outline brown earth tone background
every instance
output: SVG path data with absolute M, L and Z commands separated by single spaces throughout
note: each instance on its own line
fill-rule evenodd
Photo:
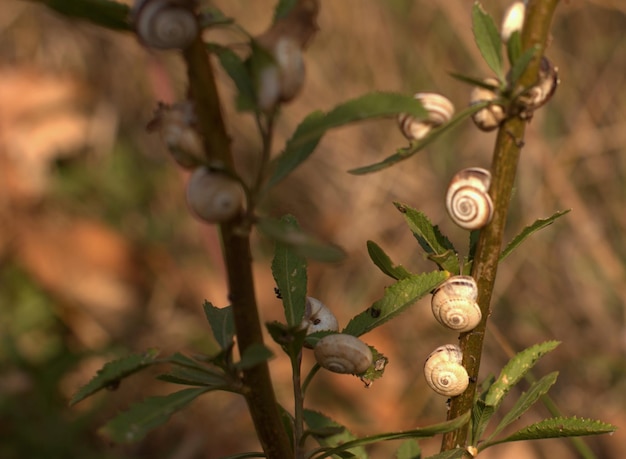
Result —
M 175 167 L 158 138 L 144 129 L 158 101 L 174 102 L 185 94 L 184 72 L 176 52 L 145 52 L 130 34 L 117 33 L 61 17 L 34 2 L 3 0 L 0 9 L 0 458 L 117 458 L 210 459 L 258 448 L 244 402 L 234 395 L 210 393 L 135 446 L 116 446 L 97 435 L 97 427 L 141 396 L 168 393 L 172 386 L 154 381 L 149 371 L 125 381 L 116 392 L 103 393 L 69 409 L 66 401 L 108 359 L 156 346 L 168 353 L 215 350 L 201 308 L 203 300 L 226 306 L 226 293 L 216 231 L 193 220 L 186 211 L 183 192 L 186 175 Z M 566 208 L 573 211 L 533 237 L 500 266 L 482 369 L 483 377 L 499 371 L 510 353 L 545 340 L 558 339 L 563 344 L 538 364 L 535 374 L 561 373 L 550 394 L 565 414 L 601 419 L 621 427 L 615 434 L 585 440 L 601 459 L 626 458 L 626 121 L 626 3 L 616 0 L 562 1 L 556 13 L 548 55 L 559 68 L 562 82 L 552 102 L 536 114 L 528 128 L 507 230 L 507 240 L 534 220 Z M 342 324 L 376 300 L 390 281 L 370 263 L 365 245 L 368 238 L 380 244 L 394 259 L 416 273 L 432 269 L 391 201 L 401 201 L 422 210 L 460 247 L 466 247 L 466 234 L 449 222 L 442 204 L 450 176 L 464 166 L 489 166 L 495 134 L 480 133 L 468 122 L 402 165 L 373 175 L 354 177 L 345 170 L 379 160 L 405 144 L 393 120 L 364 123 L 328 133 L 310 161 L 277 188 L 267 208 L 272 214 L 293 213 L 306 229 L 342 246 L 349 256 L 334 266 L 310 262 L 309 293 L 333 308 Z M 469 1 L 345 0 L 321 2 L 320 31 L 306 54 L 307 80 L 301 96 L 285 108 L 277 127 L 276 152 L 305 115 L 373 90 L 442 92 L 460 108 L 467 104 L 469 88 L 449 76 L 449 72 L 489 76 L 472 39 Z M 320 372 L 311 388 L 306 406 L 324 411 L 359 435 L 412 428 L 445 419 L 445 400 L 428 391 L 420 369 L 429 351 L 457 338 L 434 323 L 426 298 L 402 316 L 364 337 L 391 359 L 384 377 L 367 390 L 356 378 Z M 219 82 L 228 127 L 239 163 L 252 164 L 260 143 L 250 116 L 233 110 L 234 87 L 220 70 Z M 271 248 L 265 240 L 255 244 L 257 287 L 264 320 L 282 319 L 269 266 Z M 483 457 L 578 458 L 567 439 L 498 446 Z M 270 22 L 274 1 L 216 1 L 216 5 L 256 35 Z M 275 346 L 277 357 L 270 363 L 280 401 L 290 407 L 290 368 Z M 205 38 L 223 43 L 242 42 L 240 34 L 210 31 Z M 513 426 L 521 427 L 549 415 L 540 404 Z M 484 6 L 498 21 L 509 2 L 484 0 Z M 391 458 L 398 444 L 390 443 L 371 450 L 371 458 Z M 421 443 L 426 454 L 438 451 L 439 438 Z M 309 354 L 303 368 L 313 365 Z

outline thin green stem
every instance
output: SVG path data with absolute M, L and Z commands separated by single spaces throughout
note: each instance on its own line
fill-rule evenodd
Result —
M 492 180 L 490 192 L 494 207 L 494 215 L 492 221 L 481 231 L 472 268 L 472 275 L 477 281 L 479 291 L 478 300 L 482 313 L 482 321 L 475 329 L 460 336 L 460 345 L 463 352 L 463 364 L 467 369 L 470 379 L 470 385 L 464 393 L 451 399 L 447 419 L 452 419 L 472 408 L 476 390 L 487 320 L 491 312 L 491 298 L 495 281 L 506 221 L 520 153 L 523 143 L 526 121 L 518 117 L 512 117 L 504 122 L 498 131 L 491 168 Z M 522 31 L 522 48 L 527 49 L 536 45 L 539 51 L 520 78 L 520 84 L 524 87 L 532 86 L 536 82 L 540 61 L 546 44 L 551 22 L 558 0 L 529 0 L 524 27 Z M 465 446 L 470 425 L 466 426 L 444 435 L 441 450 L 445 451 L 461 446 Z
M 304 396 L 301 384 L 301 369 L 302 351 L 300 351 L 295 359 L 292 360 L 292 379 L 294 395 L 294 417 L 295 421 L 294 426 L 294 439 L 295 459 L 303 459 L 305 454 L 303 440 L 302 442 L 304 431 Z
M 313 378 L 321 368 L 320 364 L 315 364 L 311 369 L 309 372 L 302 385 L 302 396 L 304 397 L 308 388 L 308 387 L 311 382 Z

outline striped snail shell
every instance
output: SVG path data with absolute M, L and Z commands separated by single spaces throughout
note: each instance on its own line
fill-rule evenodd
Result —
M 446 327 L 459 332 L 466 332 L 471 330 L 478 325 L 482 317 L 480 308 L 476 301 L 478 293 L 476 282 L 471 276 L 459 276 L 451 277 L 438 287 L 433 293 L 431 300 L 432 311 L 437 321 Z
M 457 173 L 452 179 L 448 188 L 446 196 L 446 208 L 450 216 L 455 223 L 462 228 L 472 230 L 481 228 L 486 225 L 491 221 L 493 214 L 493 204 L 490 196 L 488 192 L 491 179 L 491 175 L 489 171 L 481 168 L 474 167 L 465 169 Z
M 472 119 L 478 128 L 484 131 L 490 131 L 496 129 L 505 118 L 505 110 L 502 105 L 495 103 L 487 106 L 476 112 L 472 115 Z M 482 102 L 495 100 L 499 97 L 495 89 L 489 89 L 477 86 L 472 91 L 470 95 L 470 106 Z M 487 84 L 497 89 L 499 85 L 499 81 L 494 78 L 487 78 L 482 81 Z
M 449 121 L 454 114 L 455 110 L 454 106 L 450 100 L 440 94 L 434 93 L 417 93 L 413 97 L 420 101 L 428 114 L 427 119 L 418 119 L 409 114 L 400 114 L 398 117 L 398 123 L 401 131 L 406 138 L 410 140 L 418 140 L 423 138 L 429 133 L 431 129 L 439 126 Z
M 441 395 L 451 397 L 459 395 L 465 391 L 469 384 L 469 377 L 467 371 L 462 365 L 462 352 L 459 346 L 452 344 L 448 344 L 439 347 L 432 352 L 426 360 L 424 367 L 424 372 L 426 381 L 433 391 Z
M 330 330 L 331 331 L 338 331 L 338 322 L 335 316 L 329 308 L 320 301 L 312 297 L 306 297 L 305 312 L 302 324 L 302 328 L 306 328 L 307 332 L 307 335 L 320 331 Z
M 245 193 L 240 182 L 222 172 L 212 171 L 203 166 L 197 168 L 191 175 L 188 183 L 186 196 L 189 207 L 198 218 L 210 223 L 220 223 L 230 220 L 242 212 L 245 201 Z
M 148 47 L 160 49 L 183 49 L 189 46 L 198 35 L 200 31 L 197 16 L 194 10 L 196 4 L 195 0 L 137 0 L 131 13 L 131 19 L 137 34 L 141 42 Z
M 324 337 L 317 342 L 314 349 L 314 355 L 318 364 L 328 370 L 333 372 L 345 374 L 362 374 L 373 364 L 373 356 L 370 347 L 359 339 L 351 335 L 343 334 L 332 334 Z
M 554 94 L 560 82 L 558 74 L 558 68 L 548 59 L 544 56 L 541 60 L 538 75 L 538 79 L 537 83 L 520 96 L 519 101 L 525 109 L 522 113 L 522 118 L 530 118 L 533 111 L 545 104 Z

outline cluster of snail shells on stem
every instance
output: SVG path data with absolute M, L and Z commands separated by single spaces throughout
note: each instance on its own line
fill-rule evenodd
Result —
M 243 187 L 239 181 L 222 171 L 214 171 L 205 166 L 201 166 L 194 170 L 188 181 L 186 195 L 187 203 L 194 214 L 200 219 L 210 223 L 221 223 L 231 220 L 240 214 L 244 209 L 246 199 Z
M 457 275 L 449 278 L 434 291 L 431 300 L 431 307 L 434 316 L 439 323 L 448 328 L 460 332 L 466 332 L 472 330 L 480 323 L 482 316 L 480 308 L 477 302 L 478 290 L 475 280 L 471 276 Z
M 493 102 L 473 114 L 472 119 L 475 124 L 480 130 L 488 132 L 497 128 L 506 117 L 505 107 L 497 102 Z M 496 101 L 499 97 L 499 81 L 495 78 L 490 77 L 483 80 L 485 84 L 491 87 L 491 90 L 485 87 L 479 86 L 474 87 L 470 95 L 470 105 L 475 105 L 480 103 Z
M 432 352 L 428 357 L 424 365 L 424 374 L 427 383 L 432 390 L 441 395 L 451 397 L 459 395 L 465 391 L 469 384 L 469 377 L 467 371 L 462 364 L 462 352 L 459 346 L 452 344 L 448 344 L 439 347 Z
M 398 123 L 401 131 L 406 138 L 410 140 L 419 140 L 425 137 L 432 129 L 440 126 L 448 122 L 454 114 L 455 110 L 453 103 L 448 99 L 442 95 L 435 93 L 415 93 L 414 98 L 420 101 L 422 105 L 428 114 L 426 119 L 421 119 L 405 113 L 398 116 Z
M 489 223 L 493 216 L 493 202 L 488 192 L 491 181 L 491 173 L 486 169 L 475 167 L 460 170 L 453 178 L 449 185 L 446 196 L 446 208 L 452 220 L 459 226 L 465 229 L 472 230 L 481 228 Z
M 196 0 L 136 0 L 131 11 L 131 21 L 140 40 L 145 46 L 158 49 L 185 49 L 196 39 L 200 32 L 200 28 L 197 15 L 195 11 Z

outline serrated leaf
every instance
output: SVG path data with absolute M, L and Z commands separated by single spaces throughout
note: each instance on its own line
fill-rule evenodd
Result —
M 517 384 L 522 377 L 531 369 L 542 356 L 556 348 L 561 343 L 558 341 L 550 341 L 532 346 L 518 353 L 507 363 L 494 383 L 490 388 L 485 399 L 486 404 L 497 408 L 508 391 Z
M 257 226 L 260 231 L 272 239 L 288 246 L 301 256 L 311 259 L 324 262 L 335 262 L 339 261 L 345 257 L 345 252 L 337 246 L 329 243 L 324 242 L 313 236 L 305 233 L 281 221 L 267 217 L 263 217 L 258 219 Z
M 234 322 L 231 305 L 223 308 L 217 308 L 209 302 L 205 300 L 203 307 L 205 314 L 210 326 L 215 339 L 220 347 L 223 349 L 227 349 L 232 345 L 235 332 Z
M 151 430 L 163 424 L 176 412 L 182 409 L 197 397 L 212 389 L 206 388 L 190 388 L 164 396 L 149 397 L 142 401 L 131 406 L 129 410 L 120 414 L 101 429 L 103 433 L 117 443 L 132 443 L 140 440 Z
M 489 438 L 489 440 L 493 438 L 511 423 L 519 418 L 535 403 L 545 394 L 556 381 L 558 376 L 558 372 L 552 372 L 539 380 L 532 384 L 528 391 L 522 394 L 513 407 L 505 414 L 503 418 Z
M 506 44 L 507 54 L 510 66 L 513 67 L 518 60 L 522 53 L 521 35 L 519 30 L 513 31 Z M 517 80 L 512 80 L 513 83 Z
M 535 45 L 525 51 L 520 55 L 512 66 L 509 76 L 510 83 L 512 87 L 515 87 L 517 82 L 533 58 L 536 56 L 540 49 L 539 46 Z
M 459 262 L 456 250 L 448 238 L 443 235 L 437 226 L 433 225 L 425 214 L 405 204 L 394 202 L 395 206 L 403 215 L 409 227 L 419 244 L 431 260 L 438 264 L 440 268 L 453 273 L 459 273 Z
M 330 447 L 335 447 L 357 438 L 346 428 L 325 415 L 316 411 L 305 409 L 303 413 L 305 422 L 312 432 L 312 436 L 317 440 L 320 445 Z M 368 456 L 364 448 L 358 446 L 353 448 L 349 448 L 343 451 L 359 458 L 367 458 Z M 329 435 L 321 435 L 318 433 L 328 429 L 333 433 Z M 351 457 L 349 456 L 339 456 L 342 457 Z
M 418 141 L 412 141 L 410 145 L 399 149 L 393 154 L 387 157 L 382 161 L 366 166 L 359 167 L 348 171 L 352 175 L 362 175 L 383 170 L 409 158 L 421 151 L 442 135 L 451 129 L 456 126 L 476 112 L 487 106 L 493 102 L 484 102 L 472 105 L 461 111 L 448 122 L 437 128 L 431 130 L 427 136 Z
M 403 442 L 398 449 L 396 453 L 396 459 L 421 459 L 421 449 L 418 442 L 414 439 L 410 439 Z
M 524 241 L 529 236 L 537 231 L 551 225 L 556 220 L 571 211 L 571 209 L 565 209 L 567 210 L 559 211 L 545 219 L 538 219 L 533 223 L 525 228 L 517 235 L 513 238 L 505 248 L 500 255 L 500 260 L 504 259 Z
M 482 445 L 480 449 L 482 450 L 490 446 L 507 442 L 553 438 L 594 435 L 614 432 L 618 427 L 601 421 L 574 417 L 556 417 L 541 421 L 528 426 L 502 439 Z
M 118 383 L 124 378 L 129 376 L 153 364 L 158 363 L 157 360 L 160 350 L 152 349 L 140 354 L 134 354 L 106 363 L 86 385 L 79 389 L 69 402 L 70 407 L 102 389 L 109 387 Z
M 356 336 L 364 334 L 381 325 L 402 312 L 411 305 L 431 291 L 449 277 L 449 273 L 442 271 L 436 271 L 431 273 L 419 274 L 414 274 L 393 284 L 385 289 L 383 298 L 375 302 L 371 307 L 352 318 L 342 332 Z
M 104 0 L 35 0 L 67 17 L 87 20 L 95 24 L 111 29 L 125 31 L 131 31 L 131 26 L 128 18 L 130 14 L 130 9 L 128 5 L 116 1 Z
M 462 448 L 456 448 L 449 450 L 430 456 L 424 459 L 459 459 L 465 457 L 466 450 Z
M 502 81 L 503 73 L 502 50 L 502 43 L 499 31 L 493 19 L 483 8 L 479 2 L 475 2 L 472 11 L 472 25 L 475 42 L 485 61 L 498 77 Z
M 395 265 L 381 247 L 371 240 L 367 240 L 367 248 L 369 256 L 376 266 L 385 274 L 397 280 L 403 279 L 411 276 L 411 273 L 401 265 Z
M 425 118 L 427 114 L 420 102 L 411 96 L 393 93 L 376 92 L 367 94 L 339 105 L 329 112 L 325 113 L 319 111 L 309 114 L 297 128 L 292 137 L 288 140 L 285 150 L 271 162 L 273 171 L 266 187 L 272 187 L 284 178 L 309 157 L 325 133 L 330 129 L 335 128 L 359 121 L 396 115 L 402 113 L 408 113 L 416 117 Z
M 211 370 L 207 368 L 202 370 L 189 368 L 174 368 L 168 373 L 157 376 L 157 379 L 168 382 L 179 384 L 194 386 L 204 386 L 218 389 L 232 390 L 228 388 L 230 385 L 223 374 Z
M 480 397 L 474 404 L 472 408 L 472 418 L 470 444 L 476 444 L 481 437 L 495 412 L 495 407 L 485 404 L 484 397 Z
M 230 49 L 215 43 L 209 43 L 205 45 L 209 51 L 217 56 L 221 65 L 234 83 L 238 91 L 237 100 L 237 108 L 240 110 L 253 110 L 255 106 L 256 100 L 254 85 L 251 77 L 249 68 L 243 60 L 234 52 Z
M 280 293 L 287 323 L 291 326 L 299 325 L 302 321 L 304 315 L 307 289 L 307 262 L 305 258 L 297 253 L 292 246 L 277 241 L 275 244 L 274 256 L 271 267 L 273 276 Z M 296 219 L 292 216 L 286 214 L 281 220 L 288 232 L 290 228 L 296 231 L 300 231 Z
M 242 370 L 250 369 L 268 360 L 273 357 L 272 351 L 260 343 L 253 343 L 244 350 L 240 361 L 234 364 L 235 368 Z

